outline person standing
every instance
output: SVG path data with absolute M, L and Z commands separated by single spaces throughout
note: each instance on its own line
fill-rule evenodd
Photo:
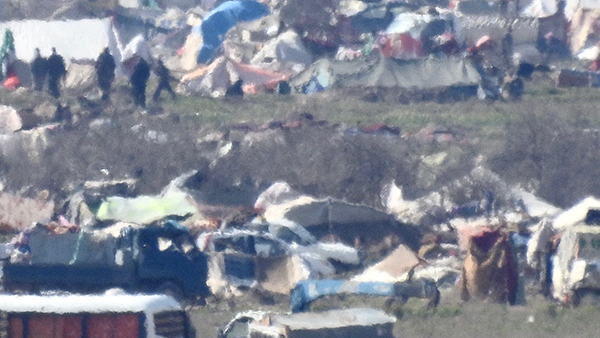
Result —
M 53 97 L 58 99 L 60 97 L 59 80 L 66 78 L 66 70 L 64 60 L 62 56 L 57 53 L 55 48 L 53 46 L 51 55 L 48 59 L 47 64 L 48 69 L 49 91 Z
M 176 100 L 176 95 L 171 86 L 170 85 L 169 81 L 171 77 L 168 68 L 164 65 L 163 61 L 159 59 L 155 72 L 159 79 L 158 85 L 153 95 L 153 101 L 157 101 L 163 89 L 164 89 L 171 94 L 173 100 Z
M 132 87 L 132 96 L 135 104 L 145 108 L 145 103 L 146 99 L 145 94 L 146 89 L 147 81 L 150 75 L 150 68 L 148 64 L 144 58 L 137 56 L 139 60 L 135 66 L 132 74 L 130 78 L 130 83 Z
M 47 59 L 41 56 L 39 48 L 35 48 L 35 55 L 34 59 L 31 64 L 31 70 L 33 78 L 34 84 L 34 90 L 39 91 L 43 91 L 44 83 L 48 73 Z
M 102 100 L 108 100 L 110 93 L 110 89 L 115 78 L 115 72 L 116 64 L 114 58 L 110 53 L 107 46 L 99 56 L 96 62 L 95 66 L 97 77 L 98 85 L 102 92 Z

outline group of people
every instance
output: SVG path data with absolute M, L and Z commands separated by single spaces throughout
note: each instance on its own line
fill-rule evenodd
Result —
M 48 81 L 48 89 L 51 95 L 56 98 L 60 97 L 59 81 L 65 78 L 67 73 L 65 63 L 63 57 L 57 53 L 55 48 L 52 48 L 52 54 L 47 58 L 42 57 L 39 48 L 35 48 L 35 57 L 31 65 L 31 70 L 33 75 L 34 85 L 34 90 L 38 91 L 42 91 L 47 77 Z
M 33 76 L 34 90 L 39 91 L 43 90 L 47 78 L 48 80 L 48 89 L 51 95 L 55 98 L 59 98 L 60 94 L 59 83 L 61 79 L 65 78 L 67 73 L 63 57 L 57 53 L 55 48 L 52 48 L 52 54 L 47 58 L 41 56 L 40 50 L 36 48 L 35 53 L 35 57 L 31 64 L 31 71 Z M 112 85 L 115 79 L 116 63 L 107 46 L 102 52 L 97 59 L 95 63 L 95 68 L 97 79 L 97 83 L 102 93 L 102 100 L 108 100 L 109 98 Z M 146 102 L 146 92 L 147 82 L 150 76 L 150 64 L 143 58 L 136 55 L 137 61 L 130 76 L 131 94 L 135 105 L 145 108 Z M 171 76 L 169 71 L 160 58 L 155 68 L 155 73 L 159 79 L 158 85 L 153 95 L 153 100 L 157 102 L 163 89 L 169 92 L 174 100 L 176 95 L 169 83 Z

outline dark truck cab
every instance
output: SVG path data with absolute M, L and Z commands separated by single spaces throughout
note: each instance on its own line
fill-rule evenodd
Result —
M 2 281 L 6 291 L 22 290 L 32 292 L 43 290 L 59 290 L 81 292 L 95 292 L 115 287 L 136 292 L 155 292 L 166 293 L 178 299 L 204 297 L 210 293 L 206 284 L 207 276 L 207 260 L 205 254 L 199 251 L 187 229 L 173 222 L 168 222 L 161 227 L 139 227 L 127 226 L 120 229 L 118 236 L 81 231 L 76 233 L 55 234 L 44 230 L 34 229 L 29 238 L 29 259 L 4 261 Z

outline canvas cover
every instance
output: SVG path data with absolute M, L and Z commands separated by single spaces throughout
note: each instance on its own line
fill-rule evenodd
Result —
M 35 48 L 39 48 L 43 56 L 49 56 L 53 46 L 68 64 L 72 58 L 78 60 L 84 59 L 95 60 L 104 48 L 108 47 L 112 54 L 118 53 L 117 41 L 112 28 L 111 19 L 106 19 L 89 19 L 62 21 L 51 21 L 29 20 L 0 22 L 0 32 L 10 29 L 14 35 L 17 58 L 29 62 L 33 60 Z
M 56 264 L 65 265 L 115 265 L 115 259 L 116 241 L 115 237 L 88 232 L 57 234 L 50 233 L 43 229 L 37 228 L 29 235 L 29 245 L 31 249 L 31 263 L 37 265 L 52 265 Z
M 11 107 L 2 105 L 0 108 L 0 134 L 4 134 L 11 133 L 18 130 L 22 128 L 22 122 L 20 117 L 15 109 Z
M 332 87 L 341 88 L 393 88 L 425 90 L 443 88 L 454 86 L 477 86 L 482 79 L 470 60 L 456 58 L 448 58 L 413 60 L 396 60 L 383 57 L 377 60 L 367 62 L 361 61 L 346 62 L 329 60 L 320 60 L 292 80 L 292 85 L 303 92 L 311 80 L 316 81 L 324 88 Z
M 365 282 L 369 281 L 372 282 L 377 281 L 381 282 L 392 283 L 406 280 L 409 272 L 422 262 L 414 251 L 403 245 L 401 245 L 380 262 L 368 268 L 361 274 L 353 277 L 352 281 Z
M 473 298 L 480 299 L 487 299 L 494 302 L 514 304 L 516 300 L 517 274 L 515 262 L 513 258 L 508 236 L 500 231 L 487 231 L 475 236 L 471 237 L 469 243 L 464 263 L 459 287 L 461 294 L 461 299 L 466 301 Z
M 180 89 L 185 92 L 215 97 L 219 97 L 223 96 L 228 88 L 239 79 L 243 80 L 244 85 L 261 85 L 274 88 L 279 81 L 288 80 L 288 75 L 270 71 L 241 63 L 225 57 L 220 57 L 208 66 L 200 68 L 184 76 L 180 83 Z
M 545 18 L 553 15 L 557 13 L 558 9 L 558 0 L 534 0 L 520 12 L 520 15 L 524 17 L 539 18 Z
M 254 65 L 273 63 L 277 61 L 301 64 L 307 66 L 312 63 L 312 56 L 306 49 L 299 35 L 292 29 L 281 34 L 276 38 L 264 45 L 260 51 L 253 58 L 250 63 Z
M 574 12 L 570 21 L 570 48 L 573 55 L 578 54 L 583 48 L 592 46 L 588 44 L 589 37 L 594 34 L 594 30 L 598 20 L 600 17 L 600 9 L 589 9 L 577 8 Z M 592 45 L 598 41 L 591 41 Z

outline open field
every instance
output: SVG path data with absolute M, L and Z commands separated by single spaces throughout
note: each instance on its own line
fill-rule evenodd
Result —
M 398 319 L 394 329 L 394 336 L 400 338 L 438 338 L 490 337 L 523 338 L 597 337 L 600 330 L 600 308 L 591 306 L 575 308 L 564 307 L 551 301 L 540 298 L 529 299 L 527 304 L 518 306 L 509 306 L 485 303 L 462 303 L 451 293 L 445 294 L 437 310 L 427 310 L 420 300 L 411 300 L 404 307 L 392 309 Z M 215 338 L 218 328 L 226 324 L 236 313 L 247 310 L 287 311 L 285 302 L 274 306 L 252 304 L 243 296 L 240 300 L 233 299 L 227 302 L 217 304 L 213 303 L 203 307 L 191 309 L 189 313 L 200 337 L 207 338 Z M 318 300 L 311 308 L 315 311 L 348 307 L 366 307 L 383 308 L 383 299 L 351 296 L 335 299 Z

